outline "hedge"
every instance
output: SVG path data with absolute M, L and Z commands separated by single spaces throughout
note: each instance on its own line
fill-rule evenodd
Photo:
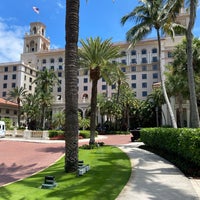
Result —
M 140 130 L 141 141 L 142 141 L 147 145 L 151 147 L 161 149 L 168 152 L 176 154 L 178 156 L 180 156 L 189 161 L 191 161 L 199 166 L 200 166 L 200 128 L 195 129 L 187 128 L 177 128 L 179 129 L 171 128 L 144 128 Z

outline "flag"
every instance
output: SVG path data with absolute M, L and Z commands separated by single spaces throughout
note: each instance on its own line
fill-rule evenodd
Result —
M 39 8 L 38 8 L 34 6 L 33 7 L 34 13 L 35 11 L 38 15 L 39 13 Z

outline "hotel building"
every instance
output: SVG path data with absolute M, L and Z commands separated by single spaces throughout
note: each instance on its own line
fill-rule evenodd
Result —
M 16 87 L 24 87 L 29 93 L 34 93 L 35 85 L 33 82 L 35 80 L 37 71 L 45 69 L 52 69 L 58 76 L 60 84 L 58 87 L 56 84 L 53 90 L 54 102 L 52 108 L 53 114 L 64 109 L 65 99 L 64 90 L 65 85 L 64 70 L 65 65 L 64 63 L 65 49 L 50 49 L 50 41 L 48 37 L 46 37 L 46 26 L 40 22 L 30 23 L 30 32 L 25 34 L 24 39 L 24 45 L 20 60 L 15 62 L 0 63 L 0 97 L 6 99 L 8 98 L 8 92 Z M 129 44 L 125 42 L 114 43 L 113 45 L 118 45 L 123 56 L 115 61 L 122 64 L 120 67 L 127 77 L 127 81 L 135 93 L 137 99 L 145 99 L 151 93 L 153 84 L 160 82 L 160 76 L 158 62 L 158 46 L 156 38 L 152 38 L 146 39 L 137 42 L 136 46 L 129 48 Z M 79 108 L 84 114 L 88 106 L 91 95 L 91 84 L 88 71 L 80 68 L 78 78 L 78 100 Z M 167 36 L 166 36 L 161 39 L 161 64 L 164 66 L 172 61 L 172 51 L 177 44 L 181 42 L 184 36 L 175 36 L 174 40 Z M 108 86 L 102 78 L 98 84 L 98 93 L 105 93 L 106 91 L 109 97 L 116 92 L 112 86 Z M 182 24 L 187 24 L 188 14 L 182 9 L 178 19 Z M 166 123 L 169 124 L 169 116 Z

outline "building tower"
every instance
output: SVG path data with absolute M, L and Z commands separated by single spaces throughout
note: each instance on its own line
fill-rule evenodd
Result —
M 43 23 L 39 22 L 32 22 L 30 25 L 30 32 L 25 34 L 24 39 L 24 43 L 23 52 L 21 55 L 21 61 L 25 64 L 30 66 L 34 68 L 37 66 L 36 54 L 42 52 L 50 50 L 50 41 L 46 36 L 46 27 Z

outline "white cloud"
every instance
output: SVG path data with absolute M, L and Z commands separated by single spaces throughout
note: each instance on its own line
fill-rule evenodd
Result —
M 19 26 L 13 25 L 9 25 L 5 22 L 7 22 L 10 20 L 5 20 L 1 18 L 0 19 L 0 63 L 6 62 L 19 61 L 20 59 L 20 54 L 22 53 L 23 49 L 23 37 L 25 33 L 28 29 L 28 27 Z

